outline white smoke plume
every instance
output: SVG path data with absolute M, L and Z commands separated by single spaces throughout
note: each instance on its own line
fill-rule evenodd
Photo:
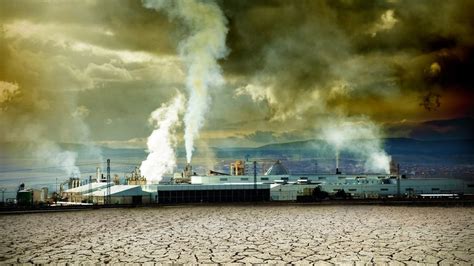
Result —
M 335 152 L 336 157 L 340 157 L 340 152 L 345 151 L 356 155 L 365 161 L 365 170 L 369 172 L 385 173 L 389 173 L 390 165 L 390 158 L 383 149 L 381 139 L 381 133 L 379 127 L 367 119 L 362 117 L 363 118 L 352 119 L 348 118 L 334 119 L 329 121 L 322 126 L 321 136 L 327 143 L 331 145 Z
M 51 141 L 45 141 L 40 142 L 34 151 L 34 155 L 44 161 L 49 165 L 59 166 L 60 169 L 64 171 L 67 177 L 75 177 L 80 178 L 81 173 L 79 169 L 76 165 L 77 153 L 75 152 L 64 150 L 55 143 Z
M 184 137 L 185 143 L 187 162 L 191 162 L 195 139 L 199 137 L 199 133 L 205 121 L 205 115 L 210 103 L 209 88 L 218 86 L 223 84 L 224 80 L 221 73 L 221 69 L 216 60 L 226 57 L 228 51 L 225 42 L 228 30 L 227 26 L 227 21 L 217 4 L 211 1 L 185 0 L 168 1 L 166 0 L 144 0 L 143 2 L 145 7 L 165 11 L 171 18 L 175 17 L 182 20 L 190 30 L 190 35 L 180 43 L 179 52 L 186 65 L 187 69 L 186 87 L 189 93 L 189 101 L 184 119 L 185 123 L 185 133 Z
M 149 137 L 147 142 L 148 154 L 147 159 L 143 161 L 140 167 L 141 172 L 147 179 L 147 183 L 158 183 L 162 178 L 164 174 L 173 170 L 176 166 L 176 159 L 175 150 L 177 142 L 176 133 L 176 129 L 179 125 L 179 115 L 183 112 L 185 100 L 183 95 L 179 93 L 170 103 L 164 104 L 159 108 L 153 111 L 149 120 L 156 128 Z

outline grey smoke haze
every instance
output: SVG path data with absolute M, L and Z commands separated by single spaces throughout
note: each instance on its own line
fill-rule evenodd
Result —
M 358 112 L 375 113 L 372 106 L 357 107 L 380 100 L 381 104 L 393 104 L 393 100 L 409 96 L 417 98 L 419 106 L 428 110 L 436 110 L 443 102 L 443 95 L 461 90 L 471 92 L 472 79 L 468 78 L 467 69 L 472 63 L 471 47 L 474 43 L 472 28 L 473 22 L 469 12 L 472 1 L 447 1 L 374 1 L 275 1 L 253 2 L 255 1 L 232 2 L 233 8 L 228 8 L 231 19 L 230 36 L 232 52 L 226 66 L 237 73 L 251 77 L 237 92 L 267 102 L 269 106 L 269 118 L 279 120 L 296 117 L 310 118 L 327 112 L 327 108 L 333 110 L 344 109 L 350 114 Z M 461 67 L 462 71 L 454 74 L 454 69 Z M 374 113 L 377 118 L 383 115 Z M 384 106 L 376 108 L 389 109 Z

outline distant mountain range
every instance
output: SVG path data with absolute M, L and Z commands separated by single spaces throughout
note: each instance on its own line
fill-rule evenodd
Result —
M 441 154 L 474 154 L 474 139 L 458 140 L 419 140 L 408 138 L 386 138 L 381 140 L 385 149 L 390 154 L 434 154 L 432 153 Z M 266 145 L 256 148 L 258 150 L 277 150 L 281 151 L 288 150 L 311 150 L 318 149 L 318 147 L 326 147 L 327 145 L 324 140 L 308 140 L 304 141 L 272 144 Z M 360 140 L 360 142 L 367 141 L 372 141 L 370 140 Z
M 436 156 L 463 155 L 474 155 L 474 139 L 456 140 L 419 140 L 408 138 L 386 138 L 381 140 L 385 151 L 392 155 L 413 155 L 420 154 Z M 314 139 L 309 140 L 299 141 L 284 143 L 277 143 L 265 145 L 255 148 L 238 147 L 228 148 L 221 148 L 215 147 L 211 149 L 217 158 L 236 157 L 242 158 L 248 155 L 253 156 L 280 155 L 297 153 L 310 156 L 330 150 L 332 149 L 324 140 Z M 134 157 L 143 157 L 146 153 L 144 149 L 136 149 L 99 147 L 104 156 L 113 155 L 118 155 Z M 0 143 L 2 150 L 0 156 L 8 156 L 9 152 L 13 155 L 18 153 L 18 147 L 25 147 L 27 144 L 9 143 Z M 87 153 L 86 146 L 79 144 L 70 144 L 67 143 L 59 145 L 65 150 L 75 151 L 81 153 Z M 177 149 L 178 157 L 184 157 L 184 149 Z M 367 139 L 360 139 L 358 143 L 374 141 Z M 195 155 L 199 156 L 201 151 L 197 150 Z
M 471 139 L 474 135 L 474 118 L 468 117 L 463 118 L 459 118 L 442 120 L 434 120 L 417 123 L 403 122 L 390 125 L 385 127 L 386 132 L 390 133 L 399 132 L 407 132 L 407 137 L 420 140 L 441 140 L 464 139 Z

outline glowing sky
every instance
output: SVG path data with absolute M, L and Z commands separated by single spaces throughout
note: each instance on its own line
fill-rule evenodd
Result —
M 386 136 L 407 136 L 421 121 L 473 117 L 473 95 L 474 1 L 406 1 L 398 0 L 376 1 L 288 1 L 225 0 L 217 2 L 226 17 L 228 30 L 226 43 L 229 50 L 227 57 L 219 61 L 226 83 L 210 91 L 211 100 L 200 140 L 211 145 L 255 146 L 277 141 L 287 141 L 314 138 L 319 128 L 327 123 L 328 117 L 364 117 L 374 121 L 385 129 Z M 166 14 L 143 8 L 141 1 L 89 0 L 39 1 L 0 0 L 0 141 L 46 141 L 79 143 L 86 142 L 117 147 L 143 147 L 152 128 L 147 121 L 151 112 L 174 96 L 176 88 L 185 94 L 185 66 L 178 54 L 178 45 L 189 30 L 178 20 L 170 20 Z

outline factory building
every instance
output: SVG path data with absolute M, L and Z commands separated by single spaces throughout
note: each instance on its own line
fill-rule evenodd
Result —
M 474 194 L 474 187 L 470 187 L 470 184 L 462 180 L 452 179 L 399 179 L 395 177 L 391 177 L 377 176 L 377 179 L 373 177 L 341 177 L 337 181 L 331 180 L 322 184 L 322 189 L 330 193 L 332 192 L 336 192 L 342 189 L 356 198 L 372 198 L 394 196 L 399 196 L 412 197 L 423 194 Z
M 140 204 L 155 203 L 164 204 L 218 202 L 275 201 L 294 201 L 311 198 L 316 191 L 322 191 L 328 195 L 333 196 L 340 192 L 353 198 L 416 197 L 425 197 L 445 195 L 474 195 L 474 182 L 454 179 L 430 179 L 404 178 L 398 174 L 399 170 L 398 165 L 391 165 L 391 174 L 343 174 L 339 170 L 334 174 L 322 174 L 296 175 L 290 174 L 280 160 L 275 163 L 262 175 L 248 175 L 250 164 L 242 161 L 237 161 L 231 165 L 230 174 L 211 171 L 209 175 L 198 175 L 192 171 L 191 165 L 187 165 L 182 173 L 175 175 L 174 184 L 160 184 L 146 185 L 146 180 L 136 168 L 131 177 L 126 179 L 126 185 L 119 185 L 114 182 L 95 182 L 66 190 L 63 194 L 63 198 L 67 198 L 69 202 L 91 202 L 95 204 L 104 204 L 107 200 L 107 195 L 110 195 L 110 204 Z M 102 177 L 99 171 L 96 177 Z M 102 181 L 103 177 L 96 179 Z
M 410 179 L 387 175 L 354 175 L 332 174 L 320 174 L 318 175 L 307 175 L 303 176 L 293 175 L 272 175 L 256 176 L 256 182 L 260 184 L 274 184 L 279 186 L 272 186 L 272 200 L 287 199 L 292 200 L 296 200 L 296 195 L 307 195 L 302 190 L 319 186 L 323 192 L 324 191 L 330 194 L 334 194 L 339 191 L 343 190 L 354 198 L 374 198 L 396 196 L 413 197 L 422 194 L 474 194 L 474 183 L 456 179 L 422 179 L 416 178 Z M 254 177 L 250 176 L 193 176 L 191 183 L 204 185 L 213 184 L 247 184 L 253 181 Z M 287 197 L 282 194 L 288 193 Z M 278 196 L 279 192 L 282 196 Z
M 237 175 L 241 172 L 234 169 L 242 164 L 236 163 L 231 167 L 233 175 L 222 175 L 216 174 L 203 176 L 191 175 L 191 184 L 197 185 L 238 184 L 242 185 L 255 183 L 260 184 L 271 184 L 270 191 L 270 199 L 276 201 L 293 201 L 301 197 L 311 196 L 316 187 L 330 195 L 334 195 L 341 191 L 353 198 L 407 197 L 416 197 L 422 195 L 474 195 L 474 182 L 470 182 L 456 179 L 433 179 L 405 178 L 399 175 L 399 166 L 392 161 L 390 168 L 390 174 L 342 174 L 339 170 L 334 174 L 326 174 L 292 175 L 280 161 L 276 161 L 263 175 L 254 176 L 250 175 Z

